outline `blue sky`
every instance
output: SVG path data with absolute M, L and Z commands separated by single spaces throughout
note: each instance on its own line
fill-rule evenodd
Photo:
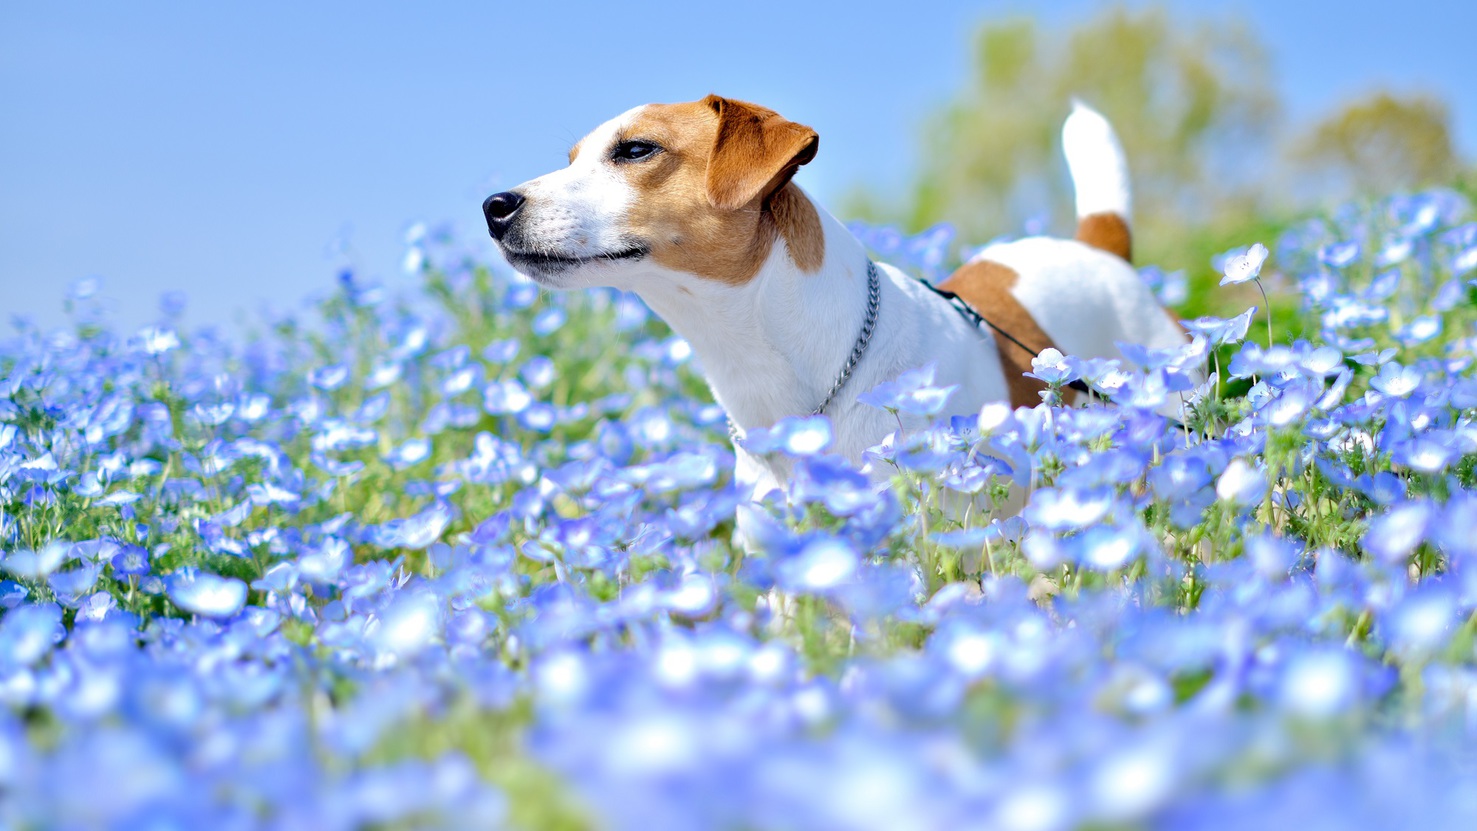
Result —
M 190 324 L 229 323 L 267 304 L 287 309 L 328 286 L 342 261 L 391 284 L 409 281 L 398 269 L 405 231 L 414 221 L 450 222 L 474 239 L 485 235 L 478 211 L 481 198 L 563 164 L 568 145 L 602 120 L 638 103 L 694 99 L 710 92 L 755 100 L 818 129 L 822 150 L 800 181 L 827 204 L 861 181 L 896 189 L 915 166 L 919 119 L 962 84 L 974 25 L 995 16 L 1031 10 L 1029 4 L 932 0 L 807 4 L 798 2 L 490 3 L 273 2 L 188 4 L 136 2 L 5 3 L 0 17 L 0 327 L 18 312 L 47 325 L 59 324 L 65 287 L 78 277 L 99 276 L 126 328 L 153 320 L 163 290 L 187 291 Z M 1477 62 L 1470 45 L 1477 4 L 1420 2 L 1293 3 L 1246 0 L 1171 4 L 1181 15 L 1242 13 L 1270 46 L 1290 118 L 1308 121 L 1374 86 L 1437 92 L 1453 107 L 1458 143 L 1468 158 L 1477 156 Z M 1061 0 L 1038 12 L 1047 22 L 1070 22 L 1103 4 L 1086 0 Z

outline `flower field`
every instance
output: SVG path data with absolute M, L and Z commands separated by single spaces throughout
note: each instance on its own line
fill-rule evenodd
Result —
M 20 829 L 786 829 L 1477 828 L 1477 373 L 1477 222 L 1459 196 L 1436 192 L 1345 210 L 1293 227 L 1260 264 L 1257 249 L 1216 264 L 1233 282 L 1255 278 L 1301 303 L 1293 331 L 1276 331 L 1247 315 L 1188 321 L 1196 342 L 1178 354 L 1131 350 L 1124 364 L 1042 355 L 1034 373 L 1056 388 L 1082 378 L 1100 398 L 1081 408 L 1000 406 L 874 447 L 866 464 L 893 473 L 887 486 L 830 454 L 826 419 L 794 419 L 749 439 L 757 449 L 794 457 L 790 498 L 740 505 L 725 425 L 683 343 L 631 296 L 605 292 L 548 295 L 431 232 L 414 237 L 407 262 L 421 288 L 403 297 L 347 274 L 311 320 L 283 320 L 241 342 L 159 326 L 131 335 L 112 331 L 84 285 L 69 300 L 77 326 L 65 335 L 22 327 L 0 350 L 0 827 Z M 935 276 L 958 255 L 946 230 L 909 239 L 883 229 L 857 229 L 880 258 Z M 870 393 L 877 407 L 937 413 L 947 396 L 923 370 Z M 1024 511 L 1006 519 L 946 505 L 1005 498 L 1012 485 L 1028 495 Z M 758 529 L 745 550 L 733 541 L 737 511 Z M 1144 277 L 1172 301 L 1178 280 L 1148 268 Z M 1190 402 L 1184 426 L 1155 413 L 1177 399 Z

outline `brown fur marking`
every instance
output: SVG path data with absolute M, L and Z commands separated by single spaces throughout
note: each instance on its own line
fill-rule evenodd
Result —
M 744 102 L 709 95 L 701 103 L 710 107 L 718 115 L 718 125 L 711 147 L 706 180 L 709 200 L 715 208 L 733 210 L 741 209 L 775 192 L 792 177 L 797 169 L 814 158 L 818 149 L 818 134 L 810 128 L 787 120 L 772 110 Z
M 814 157 L 814 132 L 755 105 L 711 97 L 700 102 L 648 105 L 616 140 L 645 139 L 660 145 L 664 151 L 648 161 L 620 166 L 620 170 L 639 195 L 629 210 L 627 224 L 633 235 L 647 242 L 653 260 L 666 267 L 731 284 L 741 284 L 753 278 L 767 258 L 776 238 L 783 238 L 797 267 L 808 273 L 818 269 L 824 257 L 824 243 L 818 211 L 789 180 L 797 167 Z M 808 141 L 796 140 L 804 132 L 813 138 Z M 734 208 L 728 203 L 748 196 Z
M 1075 239 L 1088 245 L 1115 255 L 1127 262 L 1132 262 L 1132 239 L 1130 227 L 1124 218 L 1113 212 L 1099 212 L 1080 218 Z
M 1023 373 L 1030 371 L 1032 359 L 1041 351 L 1056 345 L 1030 314 L 1016 299 L 1012 291 L 1019 278 L 1017 272 L 1001 263 L 985 260 L 965 264 L 938 287 L 956 294 L 973 308 L 1002 330 L 1009 333 L 1032 350 L 1028 352 L 992 330 L 1013 407 L 1031 407 L 1041 403 L 1040 392 L 1046 389 L 1046 385 L 1037 379 L 1025 377 Z M 1065 403 L 1071 403 L 1076 394 L 1072 389 L 1062 390 Z
M 769 210 L 794 264 L 802 273 L 813 273 L 819 270 L 823 262 L 825 249 L 823 229 L 817 209 L 794 185 L 786 183 L 770 200 Z

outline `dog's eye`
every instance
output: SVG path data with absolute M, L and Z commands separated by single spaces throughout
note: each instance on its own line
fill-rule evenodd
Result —
M 627 162 L 638 161 L 649 157 L 662 150 L 659 146 L 651 142 L 636 140 L 617 142 L 611 153 L 612 160 L 618 162 Z

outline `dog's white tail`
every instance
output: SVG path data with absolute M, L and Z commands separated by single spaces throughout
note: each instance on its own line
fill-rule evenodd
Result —
M 1080 241 L 1131 261 L 1131 193 L 1126 159 L 1117 137 L 1106 118 L 1080 101 L 1073 99 L 1073 110 L 1063 126 L 1063 146 L 1076 194 L 1077 231 L 1076 238 Z

